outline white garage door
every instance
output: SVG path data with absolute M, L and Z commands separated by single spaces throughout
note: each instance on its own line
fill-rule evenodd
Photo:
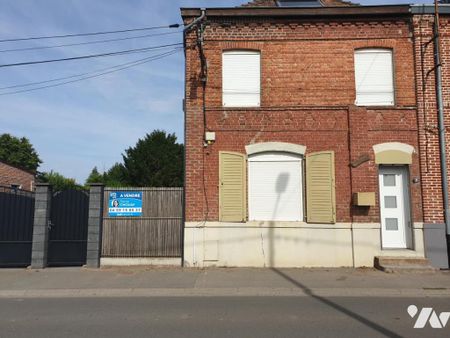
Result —
M 302 160 L 300 156 L 294 154 L 278 152 L 268 152 L 249 156 L 249 175 L 248 179 L 249 189 L 249 219 L 259 221 L 303 221 L 302 184 Z

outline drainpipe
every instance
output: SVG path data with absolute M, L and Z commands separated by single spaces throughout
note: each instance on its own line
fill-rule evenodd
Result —
M 183 213 L 182 241 L 183 245 L 182 246 L 182 265 L 184 268 L 185 260 L 184 250 L 185 244 L 185 214 L 186 192 L 186 170 L 184 170 L 184 180 Z M 190 31 L 196 24 L 203 20 L 206 16 L 206 9 L 202 7 L 201 12 L 201 16 L 195 19 L 183 29 L 183 39 L 184 51 L 186 55 L 186 33 Z M 186 76 L 187 74 L 187 70 L 185 66 L 185 91 L 183 107 L 185 115 L 184 141 L 185 148 L 184 153 L 184 162 L 186 167 L 186 103 L 187 81 Z M 192 237 L 193 250 L 192 254 L 193 258 L 193 263 L 195 267 L 197 265 L 196 252 L 196 247 L 195 249 L 196 243 L 195 234 L 197 227 L 193 228 L 193 239 Z
M 443 102 L 442 85 L 442 67 L 440 53 L 439 17 L 439 9 L 437 0 L 435 0 L 435 13 L 434 36 L 434 53 L 436 85 L 436 91 L 438 111 L 438 123 L 440 147 L 440 156 L 442 187 L 443 192 L 444 214 L 446 227 L 447 241 L 447 248 L 450 257 L 450 251 L 448 247 L 450 243 L 450 217 L 449 200 L 447 176 L 447 164 L 445 131 L 444 114 Z
M 201 16 L 195 19 L 183 29 L 183 36 L 184 36 L 183 40 L 184 46 L 184 50 L 186 47 L 186 41 L 185 36 L 186 38 L 186 33 L 192 29 L 197 23 L 203 20 L 206 16 L 206 10 L 205 8 L 201 8 Z

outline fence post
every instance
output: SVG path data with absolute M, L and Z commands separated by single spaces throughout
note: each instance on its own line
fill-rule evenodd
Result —
M 47 183 L 36 183 L 35 202 L 34 220 L 33 231 L 32 254 L 31 268 L 41 269 L 46 267 L 47 263 L 48 244 L 49 236 L 50 215 L 52 195 L 52 186 Z
M 89 207 L 88 232 L 87 252 L 86 267 L 93 268 L 100 268 L 101 246 L 102 229 L 103 213 L 103 206 L 104 184 L 90 184 Z

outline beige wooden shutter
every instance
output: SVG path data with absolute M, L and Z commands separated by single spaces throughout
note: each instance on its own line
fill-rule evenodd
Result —
M 219 155 L 219 205 L 219 221 L 240 222 L 245 221 L 246 215 L 246 195 L 245 191 L 246 181 L 245 155 L 231 152 L 220 152 Z
M 325 151 L 323 152 L 311 153 L 306 156 L 307 202 L 307 221 L 313 223 L 336 223 L 335 191 L 335 179 L 334 156 L 334 151 Z

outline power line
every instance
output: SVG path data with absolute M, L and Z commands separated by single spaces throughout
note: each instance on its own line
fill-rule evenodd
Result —
M 96 74 L 100 72 L 106 71 L 120 67 L 125 66 L 149 59 L 149 58 L 154 57 L 152 56 L 130 62 L 123 63 L 115 66 L 102 68 L 97 70 L 73 75 L 56 78 L 41 81 L 31 82 L 26 83 L 22 84 L 11 85 L 11 86 L 0 87 L 0 91 L 7 90 L 5 89 L 10 89 L 26 87 L 42 84 L 65 80 L 69 79 L 76 78 L 93 74 Z M 175 48 L 174 50 L 178 49 L 179 48 Z
M 0 91 L 3 90 L 17 88 L 26 87 L 41 84 L 53 82 L 60 81 L 68 79 L 80 77 L 88 75 L 94 74 L 112 69 L 119 67 L 126 66 L 130 64 L 134 64 L 135 62 L 139 62 L 156 56 L 150 56 L 152 57 L 148 57 L 130 62 L 128 62 L 114 66 L 98 69 L 94 71 L 82 73 L 77 74 L 68 76 L 61 77 L 47 80 L 32 82 L 27 83 L 23 84 L 12 85 L 10 86 L 0 87 Z M 172 50 L 177 50 L 181 48 L 182 50 L 182 47 L 177 47 Z M 170 50 L 169 53 L 171 52 Z
M 93 54 L 67 58 L 44 60 L 34 61 L 14 63 L 8 64 L 0 64 L 0 68 L 1 68 L 30 65 L 49 63 L 57 62 L 78 60 L 83 59 L 87 59 L 101 57 L 120 55 L 125 55 L 125 54 L 145 52 L 157 49 L 161 49 L 176 46 L 182 45 L 182 43 L 176 43 L 170 44 L 165 45 L 148 47 L 142 48 L 125 50 L 121 51 L 104 53 L 98 54 Z
M 67 38 L 85 36 L 101 35 L 110 34 L 122 33 L 138 31 L 154 30 L 158 29 L 171 28 L 177 28 L 181 27 L 181 24 L 172 24 L 170 25 L 162 26 L 148 27 L 128 29 L 123 30 L 107 31 L 94 32 L 82 33 L 71 34 L 59 35 L 44 36 L 30 37 L 17 38 L 5 39 L 0 40 L 0 43 L 5 42 L 23 41 L 34 40 L 48 39 L 61 38 Z
M 16 94 L 21 93 L 34 91 L 49 88 L 56 87 L 64 85 L 81 81 L 98 77 L 119 71 L 140 65 L 146 63 L 164 58 L 172 55 L 180 51 L 180 48 L 173 49 L 174 50 L 149 57 L 131 62 L 127 64 L 115 66 L 110 68 L 117 68 L 112 70 L 100 73 L 94 75 L 86 76 L 76 79 L 69 81 L 62 82 L 51 85 L 37 87 L 35 88 L 21 90 L 2 93 L 0 95 L 1 96 Z
M 150 34 L 135 36 L 120 38 L 100 40 L 76 43 L 45 46 L 29 47 L 0 50 L 0 53 L 12 52 L 23 51 L 37 50 L 66 47 L 75 46 L 95 44 L 106 43 L 111 42 L 128 40 L 146 38 L 160 36 L 175 34 L 182 32 L 181 29 L 180 31 L 160 33 L 156 34 Z

